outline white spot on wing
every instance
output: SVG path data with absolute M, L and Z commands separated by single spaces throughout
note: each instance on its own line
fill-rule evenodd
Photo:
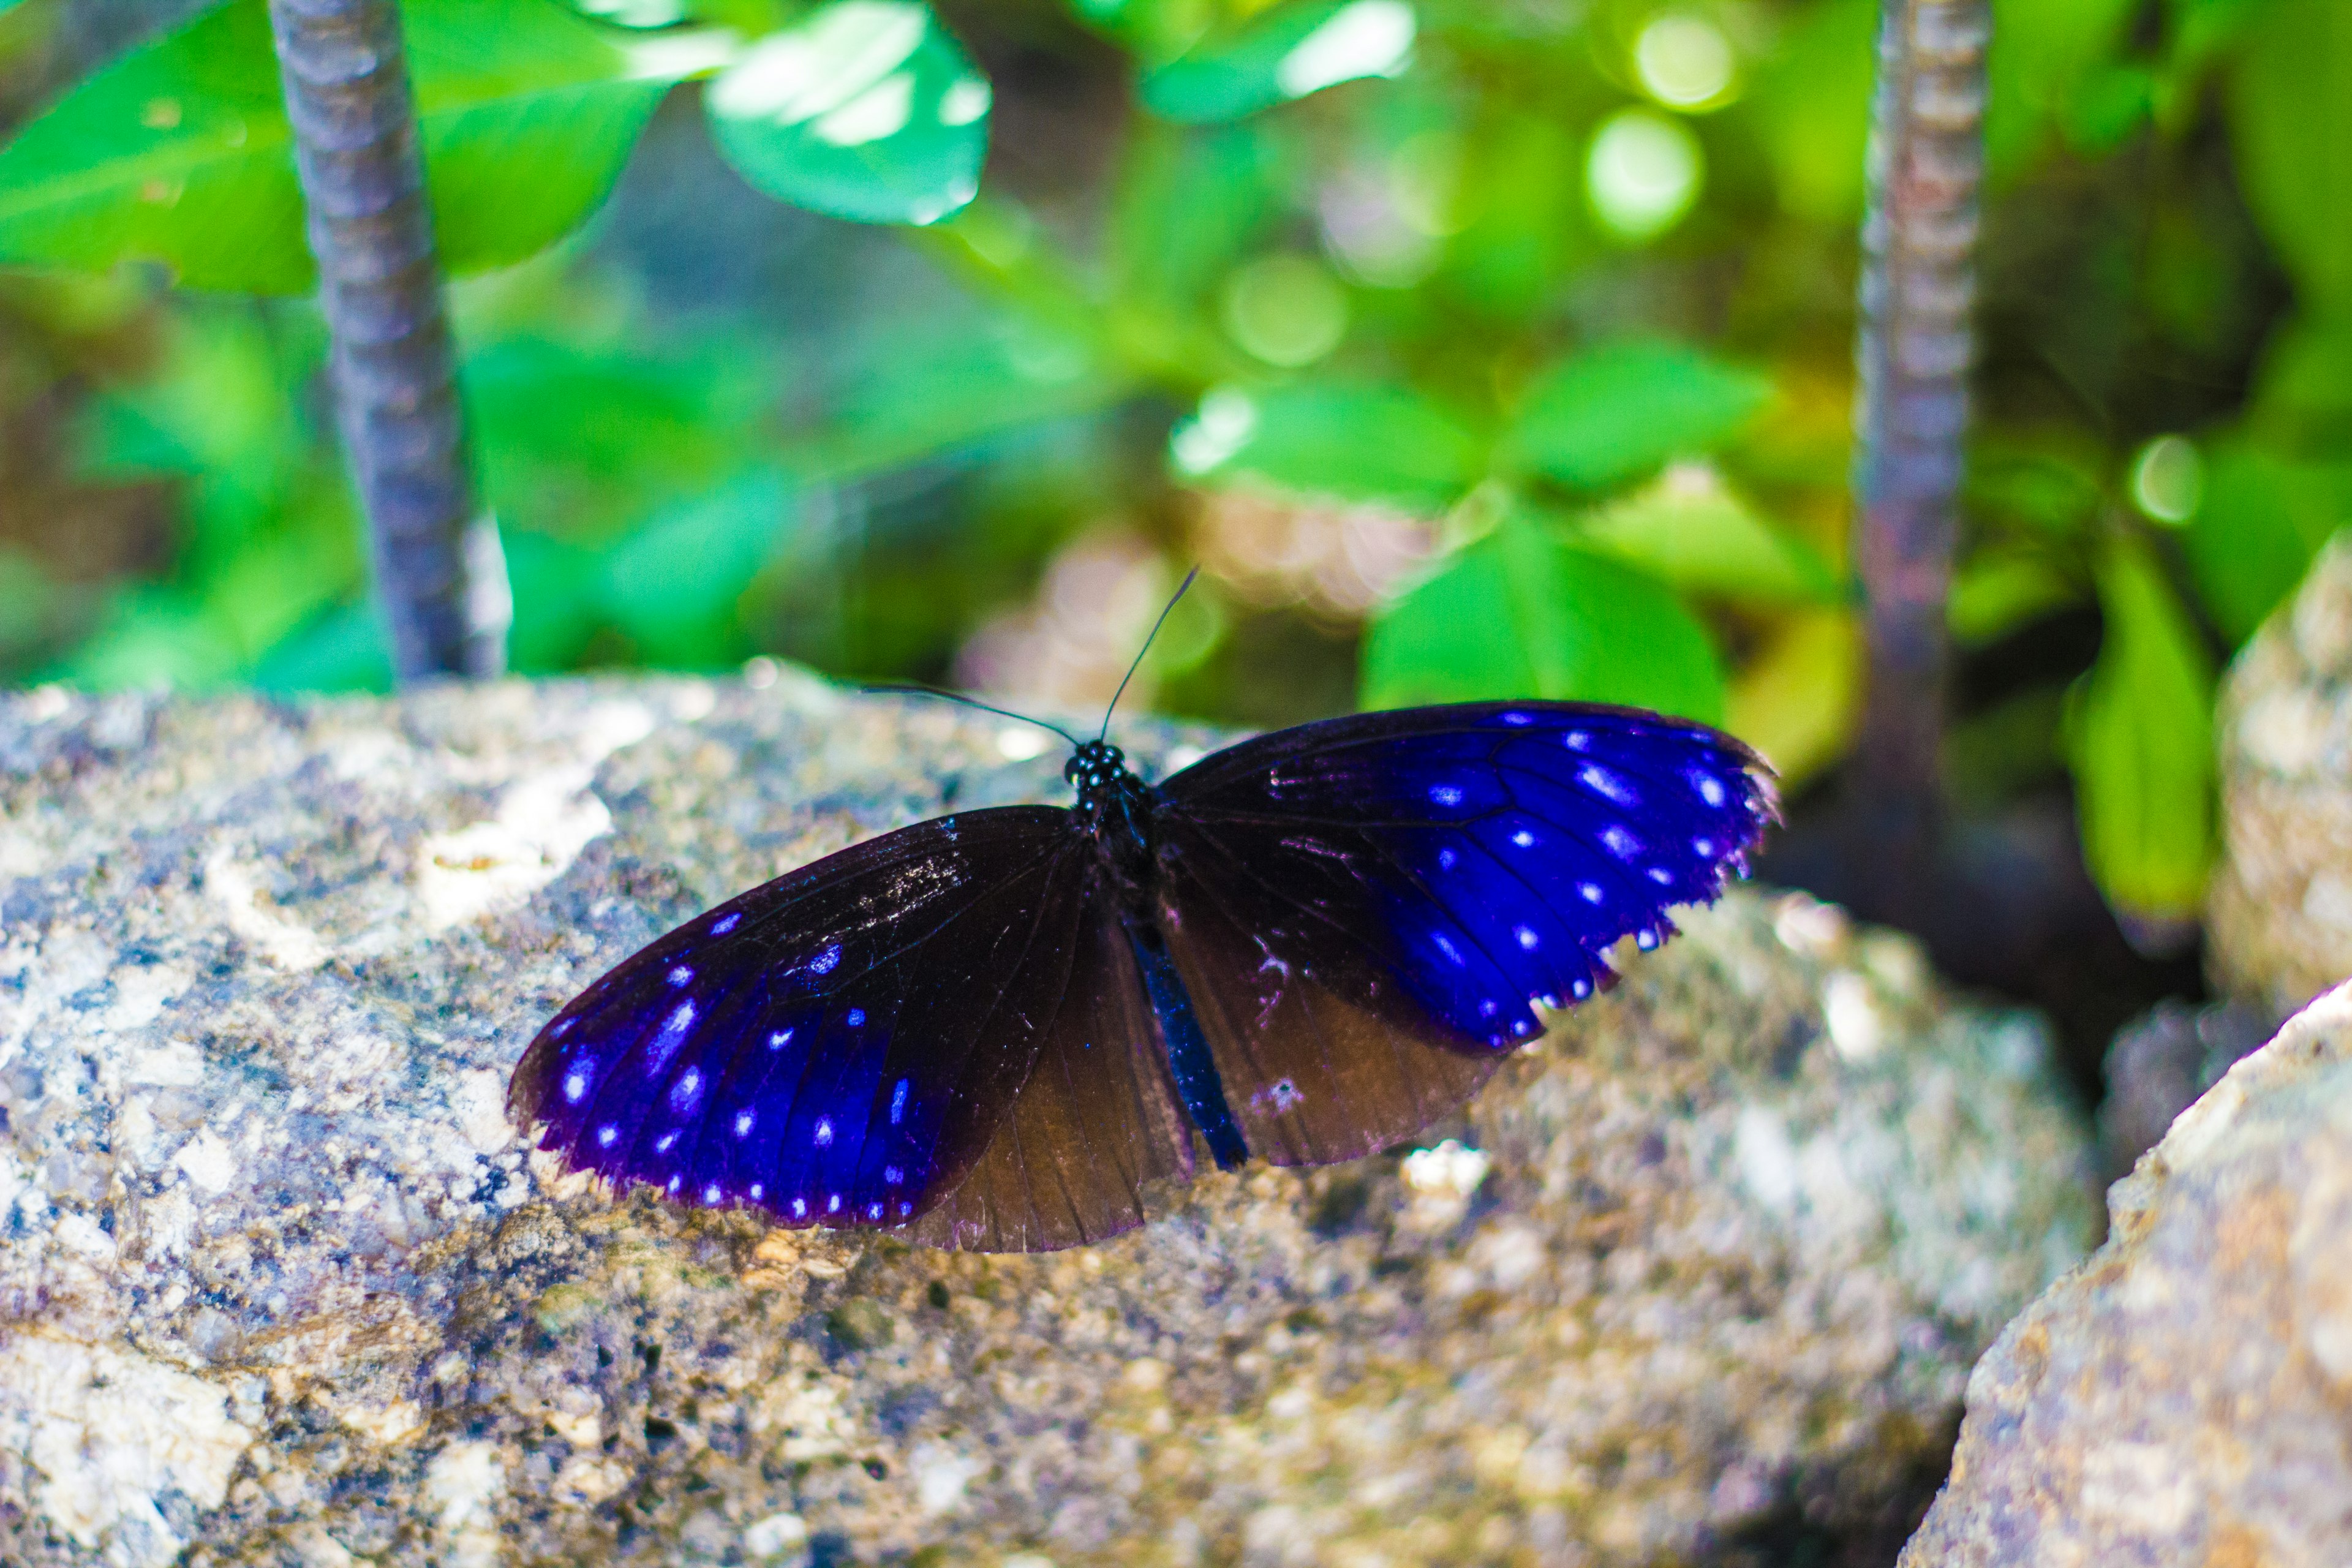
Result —
M 1442 933 L 1433 933 L 1433 940 L 1436 946 L 1451 962 L 1457 965 L 1462 965 L 1465 961 L 1460 952 L 1447 936 Z
M 888 1117 L 890 1124 L 898 1125 L 902 1121 L 909 1088 L 909 1079 L 902 1079 L 895 1085 L 889 1109 Z
M 1630 806 L 1637 803 L 1637 795 L 1622 777 L 1596 763 L 1590 763 L 1580 771 L 1578 777 L 1591 791 L 1620 805 Z
M 1523 949 L 1532 951 L 1539 945 L 1539 939 L 1537 932 L 1526 925 L 1520 925 L 1516 928 L 1515 932 L 1517 939 Z
M 735 1135 L 740 1139 L 748 1136 L 755 1122 L 755 1112 L 748 1109 L 738 1112 L 734 1121 Z
M 588 1086 L 588 1074 L 594 1065 L 592 1059 L 583 1059 L 569 1071 L 562 1081 L 562 1092 L 567 1102 L 577 1104 L 584 1096 Z
M 1672 872 L 1663 867 L 1654 867 L 1649 868 L 1647 874 L 1653 881 L 1662 886 L 1671 886 L 1673 879 Z
M 680 964 L 670 969 L 667 977 L 668 984 L 675 987 L 681 987 L 690 983 L 693 978 L 693 972 L 690 966 Z
M 1602 902 L 1604 898 L 1603 889 L 1596 883 L 1587 881 L 1579 884 L 1578 892 L 1590 903 L 1597 905 Z
M 682 1074 L 671 1090 L 669 1098 L 674 1110 L 682 1112 L 690 1107 L 698 1095 L 702 1081 L 698 1068 L 689 1068 Z
M 1713 775 L 1694 768 L 1689 774 L 1693 785 L 1705 804 L 1712 807 L 1720 807 L 1727 800 L 1727 793 L 1722 783 Z
M 597 1130 L 596 1137 L 599 1147 L 610 1148 L 617 1138 L 617 1124 L 607 1123 Z
M 837 942 L 827 947 L 810 960 L 806 967 L 810 973 L 823 975 L 830 973 L 839 964 L 842 950 Z
M 1601 834 L 1601 843 L 1614 855 L 1622 859 L 1629 859 L 1641 849 L 1640 842 L 1630 831 L 1621 825 L 1612 824 Z
M 1430 786 L 1428 796 L 1432 802 L 1442 806 L 1451 807 L 1460 805 L 1464 797 L 1462 790 L 1454 785 L 1442 784 Z
M 656 1152 L 667 1153 L 677 1142 L 678 1134 L 675 1130 L 663 1135 L 656 1143 Z
M 1530 831 L 1523 828 L 1514 832 L 1511 836 L 1511 842 L 1516 846 L 1522 848 L 1532 847 L 1536 842 L 1536 836 Z
M 814 1140 L 818 1146 L 829 1146 L 834 1141 L 834 1128 L 829 1117 L 820 1117 L 814 1126 Z
M 696 1015 L 695 1003 L 688 1001 L 680 1005 L 665 1022 L 649 1048 L 643 1070 L 649 1076 L 659 1072 L 674 1056 L 693 1024 Z
M 740 911 L 732 911 L 714 921 L 710 928 L 710 934 L 722 936 L 729 933 L 740 924 L 741 918 Z

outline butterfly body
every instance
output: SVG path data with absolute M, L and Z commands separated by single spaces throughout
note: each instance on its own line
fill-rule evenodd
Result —
M 784 1224 L 899 1228 L 922 1241 L 988 1250 L 1039 1249 L 1097 1240 L 1142 1222 L 1147 1191 L 1192 1175 L 1198 1149 L 1226 1169 L 1255 1156 L 1285 1164 L 1322 1164 L 1377 1152 L 1459 1105 L 1552 1009 L 1581 999 L 1612 976 L 1602 952 L 1626 934 L 1651 947 L 1669 932 L 1668 905 L 1709 900 L 1759 837 L 1772 807 L 1751 752 L 1716 732 L 1650 714 L 1573 704 L 1520 703 L 1419 710 L 1333 721 L 1242 742 L 1153 786 L 1104 740 L 1080 743 L 1065 770 L 1076 805 L 970 811 L 883 836 L 739 896 L 663 937 L 593 984 L 543 1028 L 515 1071 L 509 1105 L 574 1165 L 697 1204 L 757 1205 Z

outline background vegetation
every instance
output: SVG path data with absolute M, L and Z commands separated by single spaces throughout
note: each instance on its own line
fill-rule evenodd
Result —
M 404 0 L 403 8 L 476 446 L 515 586 L 514 668 L 724 668 L 766 652 L 845 676 L 947 679 L 1034 702 L 1099 703 L 1183 567 L 1206 567 L 1145 671 L 1160 710 L 1245 724 L 1504 691 L 1632 701 L 1728 723 L 1801 785 L 1834 768 L 1849 739 L 1859 671 L 1846 535 L 1854 287 L 1875 8 L 1873 0 Z M 2352 16 L 2334 0 L 1999 0 L 1991 59 L 1977 412 L 1951 626 L 1965 653 L 1948 753 L 1951 798 L 1979 813 L 2071 797 L 2099 888 L 2150 942 L 2195 910 L 2212 842 L 2209 718 L 2213 678 L 2352 505 Z M 205 5 L 27 0 L 0 8 L 0 89 L 17 129 L 0 157 L 0 678 L 341 690 L 388 682 L 353 507 L 322 401 L 322 341 L 262 0 Z

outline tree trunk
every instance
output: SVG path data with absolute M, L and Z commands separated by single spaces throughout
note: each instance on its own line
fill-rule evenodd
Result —
M 1968 410 L 1966 378 L 1974 350 L 1971 328 L 1990 13 L 1986 0 L 1885 0 L 1870 153 L 1870 203 L 1863 231 L 1857 452 L 1853 479 L 1857 558 L 1867 599 L 1868 686 L 1854 770 L 1857 869 L 1874 888 L 1876 913 L 1895 918 L 1929 881 L 1937 827 L 1948 647 L 1946 626 Z
M 374 577 L 397 679 L 405 681 L 436 675 L 489 676 L 501 671 L 511 602 L 494 520 L 480 509 L 475 492 L 396 7 L 393 0 L 269 0 L 269 10 L 308 214 L 308 237 L 320 271 L 320 303 L 331 334 L 331 376 L 342 435 L 370 531 Z

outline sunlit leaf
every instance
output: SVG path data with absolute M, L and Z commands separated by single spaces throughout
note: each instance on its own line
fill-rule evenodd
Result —
M 1763 378 L 1684 346 L 1657 342 L 1625 342 L 1574 356 L 1539 377 L 1528 394 L 1507 445 L 1516 461 L 1569 486 L 1600 489 L 1653 470 L 1671 457 L 1705 451 L 1730 436 L 1768 401 L 1771 388 Z
M 1229 387 L 1208 395 L 1194 418 L 1179 426 L 1171 442 L 1178 470 L 1194 479 L 1253 478 L 1287 490 L 1356 500 L 1387 500 L 1432 510 L 1446 506 L 1475 482 L 1483 469 L 1483 445 L 1473 432 L 1434 403 L 1406 387 L 1372 384 L 1313 381 L 1251 394 Z
M 1783 787 L 1791 787 L 1836 761 L 1846 750 L 1859 712 L 1864 659 L 1860 625 L 1851 610 L 1804 610 L 1774 621 L 1730 685 L 1725 706 L 1725 727 L 1758 749 L 1780 773 Z
M 2038 151 L 2051 132 L 2080 114 L 2085 100 L 2084 80 L 2124 43 L 2127 27 L 2140 8 L 2136 0 L 1991 0 L 1993 44 L 1986 56 L 1989 88 L 1984 127 L 1989 168 L 1993 179 L 2003 179 L 2020 171 Z
M 2047 555 L 2008 550 L 1984 550 L 1959 565 L 1946 610 L 1951 635 L 1964 647 L 1982 646 L 2053 611 L 2082 601 L 2082 588 Z
M 1213 32 L 1181 57 L 1147 71 L 1139 88 L 1145 106 L 1166 120 L 1201 123 L 1234 120 L 1345 81 L 1396 75 L 1409 64 L 1416 29 L 1416 16 L 1408 0 L 1291 0 L 1227 32 Z
M 1125 290 L 1158 303 L 1180 305 L 1195 302 L 1229 272 L 1250 241 L 1280 210 L 1282 192 L 1273 147 L 1248 128 L 1217 128 L 1195 132 L 1139 120 L 1131 132 L 1112 230 L 1113 261 Z
M 92 76 L 0 151 L 0 259 L 97 268 L 134 258 L 161 261 L 189 287 L 286 293 L 306 291 L 314 277 L 264 0 L 231 0 L 186 26 L 135 49 Z M 601 201 L 669 81 L 709 65 L 709 54 L 675 46 L 642 53 L 547 0 L 409 0 L 402 11 L 442 260 L 454 272 L 501 265 L 532 253 L 575 226 Z
M 966 205 L 977 192 L 992 98 L 989 83 L 927 6 L 911 0 L 834 0 L 795 25 L 752 43 L 709 87 L 703 100 L 719 146 L 747 181 L 772 196 L 834 216 L 861 221 L 928 225 Z
M 1580 541 L 1639 568 L 1685 592 L 1758 604 L 1824 603 L 1840 596 L 1840 584 L 1829 567 L 1808 544 L 1770 526 L 1705 465 L 1675 465 L 1651 486 L 1586 515 L 1576 531 Z
M 2310 302 L 2338 315 L 2352 314 L 2352 161 L 2340 151 L 2352 143 L 2352 10 L 2337 0 L 2272 0 L 2245 31 L 2227 96 L 2240 184 L 2257 221 Z
M 2209 456 L 2201 503 L 2181 535 L 2181 546 L 2205 607 L 2223 634 L 2234 643 L 2243 640 L 2294 589 L 2326 537 L 2352 521 L 2352 463 L 2297 460 L 2247 444 L 2221 446 Z
M 1361 695 L 1366 708 L 1522 696 L 1625 703 L 1715 722 L 1722 718 L 1725 687 L 1706 634 L 1664 585 L 1612 560 L 1559 539 L 1531 522 L 1513 518 L 1456 554 L 1438 574 L 1385 610 L 1370 628 L 1363 658 Z
M 2109 542 L 2097 564 L 2097 589 L 2105 628 L 2097 662 L 2074 690 L 2068 719 L 2068 744 L 2086 864 L 2108 900 L 2128 915 L 2158 920 L 2192 917 L 2200 905 L 2213 851 L 2212 666 L 2186 610 L 2143 545 L 2126 535 Z
M 1795 215 L 1819 222 L 1852 222 L 1860 216 L 1864 194 L 1865 157 L 1879 6 L 1874 0 L 1829 0 L 1797 15 L 1760 73 L 1753 96 L 1754 112 L 1762 120 L 1762 147 L 1771 160 L 1780 204 Z

